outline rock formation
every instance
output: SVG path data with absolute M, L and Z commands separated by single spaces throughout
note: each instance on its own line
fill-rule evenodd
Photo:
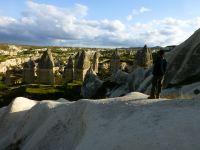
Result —
M 120 70 L 121 63 L 120 62 L 120 58 L 118 50 L 116 49 L 113 53 L 111 57 L 110 64 L 110 74 L 113 74 L 117 72 L 118 70 L 119 68 Z
M 103 82 L 98 78 L 96 74 L 93 70 L 92 67 L 90 67 L 86 74 L 82 87 L 81 93 L 84 98 L 90 98 L 94 97 L 97 93 L 98 90 L 101 86 Z
M 151 85 L 152 73 L 152 69 L 146 69 L 142 67 L 138 67 L 131 73 L 130 73 L 128 78 L 127 81 L 129 88 L 130 91 L 136 91 L 145 93 L 146 91 L 148 94 L 147 90 Z
M 199 61 L 200 63 L 200 29 L 199 29 L 189 38 L 181 44 L 174 48 L 167 56 L 168 63 L 167 72 L 165 78 L 165 87 L 166 87 L 171 84 L 173 85 L 178 84 L 184 84 L 184 82 L 189 82 L 187 83 L 195 82 L 195 78 L 197 80 L 199 80 L 200 72 Z
M 81 53 L 79 52 L 75 55 L 74 66 L 74 80 L 78 79 L 77 78 L 77 69 L 78 63 Z
M 22 66 L 25 62 L 29 61 L 29 57 L 25 58 L 15 58 L 6 60 L 2 62 L 0 62 L 0 73 L 5 73 L 7 69 L 7 67 L 11 67 Z M 34 57 L 34 60 L 39 59 L 36 57 Z
M 38 66 L 37 74 L 38 82 L 42 84 L 54 84 L 54 63 L 52 55 L 50 50 L 46 50 L 48 51 L 45 51 L 39 61 Z
M 30 84 L 35 82 L 35 63 L 31 58 L 29 61 L 24 64 L 23 68 L 23 72 L 22 76 L 24 84 L 25 83 L 30 83 Z
M 12 72 L 10 68 L 8 67 L 6 68 L 5 79 L 5 84 L 7 85 L 11 85 L 12 84 L 11 80 L 11 76 Z
M 98 73 L 99 63 L 99 59 L 100 55 L 99 52 L 95 52 L 94 57 L 93 55 L 93 60 L 92 64 L 94 72 L 97 73 Z
M 75 80 L 83 81 L 87 71 L 90 67 L 90 61 L 86 52 L 84 51 L 82 51 L 81 55 L 80 55 L 76 69 L 76 73 Z
M 6 85 L 10 86 L 11 85 L 21 84 L 22 82 L 22 76 L 21 71 L 20 73 L 21 67 L 20 70 L 16 66 L 16 68 L 7 67 L 4 80 Z
M 0 150 L 15 150 L 19 149 L 26 150 L 56 150 L 54 149 L 64 150 L 136 150 L 199 150 L 200 144 L 199 140 L 200 138 L 200 100 L 169 100 L 165 99 L 157 100 L 148 100 L 147 95 L 135 92 L 122 97 L 109 99 L 93 100 L 80 100 L 76 102 L 70 102 L 61 98 L 57 101 L 43 101 L 39 102 L 20 97 L 15 99 L 9 106 L 0 108 Z
M 65 83 L 66 81 L 66 83 L 72 81 L 73 81 L 73 77 L 74 73 L 73 70 L 74 72 L 73 66 L 74 68 L 72 57 L 70 56 L 68 60 L 68 62 L 64 69 L 63 78 Z
M 136 55 L 136 66 L 143 67 L 143 68 L 147 68 L 152 65 L 153 59 L 152 60 L 152 55 L 150 51 L 147 47 L 147 45 L 145 45 L 142 50 L 139 50 Z
M 125 84 L 127 81 L 128 77 L 128 73 L 125 72 L 121 70 L 119 70 L 114 74 L 112 74 L 110 78 L 111 82 L 114 82 L 120 85 L 123 84 Z

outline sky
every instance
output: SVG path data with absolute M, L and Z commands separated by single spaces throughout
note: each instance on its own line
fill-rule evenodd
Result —
M 9 0 L 3 1 L 0 1 L 0 42 L 3 43 L 29 44 L 34 45 L 45 45 L 68 46 L 93 47 L 133 47 L 142 46 L 146 44 L 149 46 L 160 46 L 175 45 L 179 44 L 191 36 L 200 26 L 200 13 L 199 8 L 200 4 L 200 0 L 103 0 L 99 1 L 91 0 Z

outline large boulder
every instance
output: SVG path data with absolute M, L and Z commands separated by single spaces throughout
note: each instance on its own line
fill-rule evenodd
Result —
M 107 82 L 108 82 L 113 86 L 108 86 L 106 87 L 105 85 L 107 84 L 104 84 L 105 90 L 106 88 L 106 97 L 115 97 L 122 96 L 128 93 L 129 91 L 129 89 L 127 83 L 128 78 L 129 74 L 125 72 L 121 71 L 123 70 L 119 70 L 115 73 L 114 73 L 109 77 Z
M 112 74 L 110 78 L 111 82 L 114 82 L 120 85 L 125 84 L 127 81 L 128 77 L 128 73 L 125 72 L 121 70 L 118 70 L 116 73 Z
M 81 93 L 84 98 L 91 98 L 95 96 L 96 96 L 98 89 L 102 86 L 103 82 L 104 81 L 102 81 L 98 78 L 96 74 L 93 70 L 92 67 L 90 67 L 86 74 L 82 87 Z
M 171 83 L 171 85 L 175 85 L 183 83 L 196 82 L 195 79 L 198 80 L 199 80 L 198 76 L 200 76 L 200 69 L 199 65 L 200 59 L 200 29 L 199 29 L 189 38 L 181 44 L 179 45 L 167 55 L 168 64 L 167 71 L 165 78 L 165 87 L 169 86 Z
M 141 67 L 137 67 L 133 72 L 129 74 L 127 81 L 128 86 L 130 91 L 139 91 L 143 92 L 147 90 L 146 89 L 151 83 L 152 76 L 151 71 L 152 73 L 152 68 L 148 69 L 143 68 Z
M 141 67 L 137 67 L 133 72 L 129 73 L 124 72 L 120 70 L 116 71 L 118 72 L 116 73 L 111 76 L 109 81 L 114 85 L 109 88 L 106 88 L 106 96 L 109 97 L 114 97 L 123 96 L 130 92 L 136 91 L 150 94 L 150 90 L 152 78 L 152 68 L 146 69 Z

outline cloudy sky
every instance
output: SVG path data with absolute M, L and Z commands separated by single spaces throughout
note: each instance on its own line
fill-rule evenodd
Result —
M 186 39 L 200 27 L 200 13 L 199 8 L 200 4 L 200 0 L 97 0 L 27 0 L 2 0 L 0 3 L 0 42 L 24 44 L 49 45 L 76 46 L 101 47 L 127 47 L 142 46 L 146 44 L 150 46 L 164 46 L 168 45 L 179 44 Z

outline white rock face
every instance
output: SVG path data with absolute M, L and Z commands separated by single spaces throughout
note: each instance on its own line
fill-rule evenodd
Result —
M 0 55 L 9 55 L 9 51 L 1 50 L 0 48 Z
M 31 59 L 28 57 L 26 58 L 20 58 L 10 59 L 3 62 L 0 62 L 0 73 L 5 73 L 7 69 L 7 67 L 14 66 L 22 65 L 24 63 L 29 61 L 27 60 Z M 39 57 L 33 57 L 34 60 L 38 58 Z
M 111 150 L 174 150 L 199 150 L 200 146 L 199 140 L 200 138 L 200 100 L 168 100 L 164 99 L 156 100 L 146 100 L 147 95 L 139 93 L 131 93 L 123 97 L 98 100 L 80 100 L 76 102 L 71 102 L 63 100 L 55 102 L 56 101 L 44 101 L 38 102 L 23 98 L 16 98 L 8 107 L 0 108 L 0 149 L 41 150 Z

